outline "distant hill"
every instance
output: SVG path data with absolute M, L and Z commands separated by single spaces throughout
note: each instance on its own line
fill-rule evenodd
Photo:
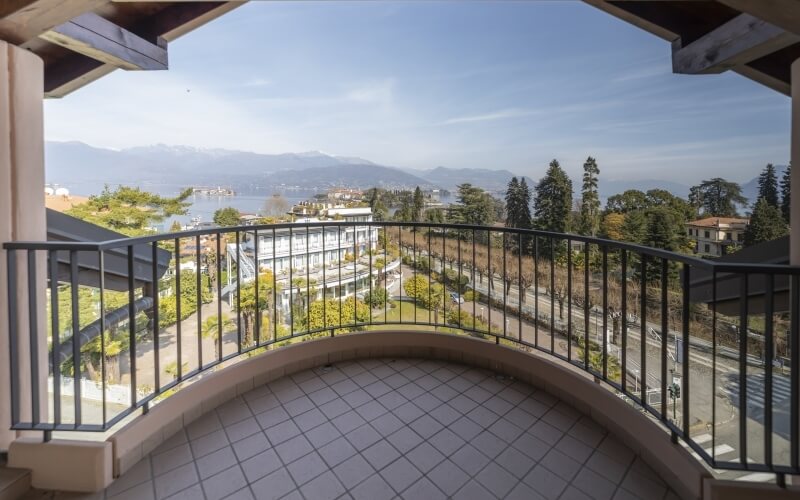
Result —
M 469 183 L 493 192 L 505 191 L 511 178 L 515 176 L 522 177 L 507 170 L 473 169 L 475 168 L 448 168 L 439 166 L 433 169 L 425 170 L 407 170 L 431 183 L 454 192 L 458 184 Z M 532 179 L 525 177 L 527 183 L 532 187 L 536 184 Z
M 369 163 L 360 164 L 345 164 L 321 167 L 315 167 L 297 170 L 285 170 L 266 175 L 265 179 L 280 185 L 284 184 L 307 189 L 317 189 L 321 190 L 329 187 L 344 186 L 360 189 L 367 189 L 373 187 L 378 187 L 386 189 L 403 189 L 418 186 L 424 189 L 430 189 L 438 186 L 423 179 L 398 169 Z

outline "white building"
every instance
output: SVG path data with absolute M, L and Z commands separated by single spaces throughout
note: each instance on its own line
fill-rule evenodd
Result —
M 293 227 L 258 230 L 258 244 L 251 233 L 247 233 L 247 240 L 242 242 L 242 264 L 239 271 L 244 283 L 254 279 L 255 261 L 261 271 L 272 271 L 282 291 L 279 306 L 288 307 L 290 295 L 297 296 L 313 290 L 316 294 L 311 300 L 321 299 L 323 294 L 329 298 L 347 297 L 356 294 L 361 295 L 369 291 L 371 281 L 379 274 L 378 266 L 369 266 L 368 251 L 377 249 L 379 228 L 361 224 L 329 227 L 312 226 L 322 221 L 315 218 L 304 218 L 294 222 Z M 343 222 L 359 223 L 372 221 L 371 208 L 337 208 L 327 210 L 327 215 Z M 228 244 L 228 262 L 237 260 L 236 244 Z M 232 292 L 236 277 L 229 274 L 228 282 Z M 397 266 L 390 265 L 383 271 L 388 271 Z M 372 257 L 373 263 L 381 256 L 377 255 Z

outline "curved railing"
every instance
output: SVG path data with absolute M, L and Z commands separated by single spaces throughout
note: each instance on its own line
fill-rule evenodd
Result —
M 389 326 L 470 335 L 512 347 L 546 353 L 594 376 L 660 422 L 714 468 L 783 474 L 799 472 L 798 343 L 798 300 L 789 300 L 800 283 L 800 268 L 780 265 L 723 263 L 626 243 L 574 235 L 499 227 L 399 222 L 327 222 L 219 228 L 101 242 L 7 242 L 13 429 L 46 431 L 105 431 L 140 408 L 144 411 L 196 376 L 246 356 L 305 339 Z M 237 263 L 245 259 L 259 271 L 255 280 L 251 268 L 244 277 Z

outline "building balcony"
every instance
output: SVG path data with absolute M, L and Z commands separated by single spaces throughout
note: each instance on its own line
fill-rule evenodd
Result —
M 726 498 L 759 487 L 777 495 L 794 493 L 785 476 L 798 473 L 798 402 L 797 305 L 789 295 L 800 283 L 800 270 L 792 266 L 721 263 L 628 244 L 579 236 L 495 227 L 373 222 L 387 245 L 358 258 L 367 275 L 350 297 L 314 301 L 311 281 L 290 285 L 290 307 L 278 308 L 278 299 L 285 300 L 287 281 L 263 266 L 256 281 L 236 283 L 234 291 L 222 298 L 222 276 L 236 274 L 235 262 L 197 254 L 206 271 L 196 274 L 180 267 L 178 238 L 245 233 L 248 237 L 283 226 L 247 226 L 101 242 L 7 242 L 13 429 L 27 432 L 9 448 L 10 466 L 31 470 L 35 489 L 88 492 L 87 498 L 371 498 Z M 337 261 L 325 278 L 327 287 L 345 267 Z M 171 289 L 168 298 L 155 292 L 154 282 Z M 342 228 L 356 223 L 331 222 L 317 225 Z

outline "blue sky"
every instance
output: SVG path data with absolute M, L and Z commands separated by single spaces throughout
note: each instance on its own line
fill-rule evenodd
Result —
M 787 164 L 789 156 L 790 99 L 737 75 L 689 76 L 671 74 L 669 44 L 580 2 L 251 2 L 172 43 L 169 72 L 116 72 L 60 100 L 46 100 L 46 135 L 49 140 L 77 140 L 101 147 L 119 148 L 160 143 L 278 153 L 317 150 L 340 155 L 363 157 L 386 165 L 416 168 L 450 167 L 503 168 L 538 179 L 554 157 L 576 178 L 587 155 L 597 157 L 603 179 L 665 179 L 689 184 L 713 175 L 743 181 L 753 178 L 767 162 Z

